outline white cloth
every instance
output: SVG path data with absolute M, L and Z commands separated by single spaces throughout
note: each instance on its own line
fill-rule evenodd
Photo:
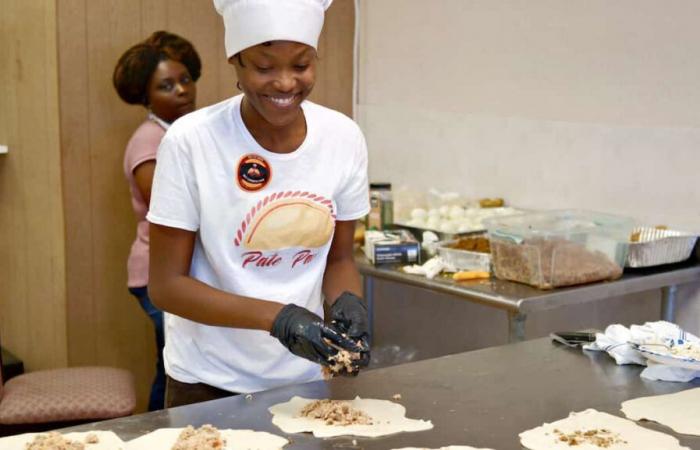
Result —
M 424 231 L 422 234 L 422 238 L 421 247 L 425 250 L 428 255 L 432 256 L 436 255 L 437 251 L 437 245 L 439 241 L 439 237 L 434 232 L 430 231 Z
M 342 114 L 309 102 L 302 103 L 307 125 L 307 137 L 293 153 L 281 154 L 270 152 L 259 145 L 244 125 L 240 113 L 241 95 L 179 118 L 168 131 L 159 148 L 148 219 L 152 223 L 197 232 L 190 275 L 209 285 L 227 292 L 286 304 L 295 303 L 322 316 L 322 280 L 336 220 L 354 220 L 368 214 L 367 150 L 362 132 L 354 122 Z M 167 374 L 179 381 L 188 383 L 201 382 L 234 392 L 254 392 L 289 384 L 321 379 L 320 366 L 293 355 L 276 339 L 264 331 L 207 326 L 166 313 L 166 341 L 164 357 Z M 251 153 L 267 161 L 271 175 L 263 189 L 251 192 L 238 185 L 239 165 Z M 315 220 L 331 226 L 318 228 L 324 234 L 308 233 Z
M 319 37 L 323 26 L 325 10 L 330 6 L 333 0 L 214 0 L 214 4 L 217 11 L 223 18 L 225 29 L 225 46 L 227 59 L 245 49 L 266 42 L 280 40 L 299 42 L 317 48 Z
M 607 327 L 604 333 L 597 333 L 595 342 L 584 346 L 583 350 L 605 351 L 614 358 L 618 365 L 629 364 L 647 365 L 646 369 L 639 375 L 643 378 L 653 380 L 686 382 L 700 376 L 700 372 L 689 369 L 668 366 L 649 362 L 635 349 L 635 345 L 663 343 L 668 340 L 681 339 L 692 342 L 700 342 L 699 338 L 685 331 L 677 325 L 666 321 L 658 321 L 656 322 L 648 322 L 643 325 L 633 325 L 629 328 L 619 324 L 614 324 Z
M 446 262 L 440 256 L 436 256 L 431 258 L 422 265 L 409 265 L 403 267 L 403 271 L 410 274 L 422 275 L 430 279 L 432 279 L 443 271 L 453 272 L 457 271 L 454 267 Z

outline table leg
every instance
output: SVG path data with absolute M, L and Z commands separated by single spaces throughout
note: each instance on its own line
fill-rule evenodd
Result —
M 677 289 L 678 289 L 677 285 L 670 285 L 662 288 L 661 316 L 662 320 L 670 322 L 675 322 L 675 309 Z
M 509 324 L 508 341 L 510 343 L 524 341 L 525 339 L 525 322 L 527 318 L 527 315 L 516 311 L 508 311 L 508 326 Z
M 367 275 L 363 275 L 363 290 L 364 298 L 367 304 L 369 324 L 370 336 L 369 335 L 370 345 L 372 342 L 373 333 L 374 327 L 374 277 Z

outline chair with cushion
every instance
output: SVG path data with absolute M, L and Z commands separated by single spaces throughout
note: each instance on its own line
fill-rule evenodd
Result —
M 106 419 L 114 418 L 130 415 L 133 411 L 136 403 L 133 378 L 129 370 L 107 367 L 74 367 L 36 371 L 16 376 L 3 385 L 1 370 L 0 374 L 0 436 L 32 431 L 42 431 Z

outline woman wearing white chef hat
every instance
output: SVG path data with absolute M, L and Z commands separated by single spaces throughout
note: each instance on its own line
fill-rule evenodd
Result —
M 321 378 L 321 365 L 332 366 L 340 348 L 358 355 L 342 372 L 356 373 L 369 362 L 367 309 L 360 298 L 360 279 L 353 260 L 354 221 L 368 213 L 367 152 L 364 137 L 355 123 L 343 115 L 305 100 L 314 86 L 317 57 L 316 49 L 326 10 L 332 0 L 214 0 L 214 5 L 224 19 L 226 56 L 235 69 L 242 94 L 183 117 L 172 125 L 160 145 L 148 218 L 150 222 L 150 291 L 154 302 L 166 312 L 165 368 L 168 375 L 167 406 L 193 403 L 236 393 L 248 393 Z M 329 321 L 322 320 L 324 298 L 331 304 Z

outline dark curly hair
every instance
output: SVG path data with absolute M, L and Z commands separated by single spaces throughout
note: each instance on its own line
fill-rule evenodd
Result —
M 192 78 L 196 83 L 201 74 L 201 63 L 198 53 L 190 42 L 175 34 L 164 31 L 158 31 L 149 36 L 146 40 L 131 47 L 121 56 L 113 72 L 113 84 L 120 98 L 130 104 L 137 104 L 148 105 L 147 90 L 149 80 L 160 62 L 164 60 L 172 60 L 180 62 L 187 68 Z

